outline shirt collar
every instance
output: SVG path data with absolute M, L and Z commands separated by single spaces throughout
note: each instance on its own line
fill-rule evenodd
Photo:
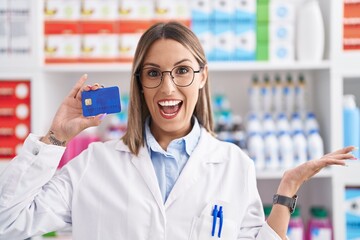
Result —
M 199 140 L 201 132 L 200 126 L 196 117 L 192 118 L 193 125 L 192 129 L 189 134 L 183 137 L 178 139 L 175 139 L 171 142 L 182 140 L 182 141 L 185 145 L 185 149 L 187 154 L 189 155 L 192 153 L 196 146 Z M 165 152 L 161 147 L 151 132 L 150 127 L 150 116 L 146 119 L 145 124 L 145 138 L 147 146 L 149 153 L 152 151 L 160 152 L 161 153 L 165 153 Z

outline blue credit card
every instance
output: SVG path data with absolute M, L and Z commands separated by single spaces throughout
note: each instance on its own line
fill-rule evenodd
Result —
M 96 90 L 84 91 L 82 93 L 82 104 L 83 116 L 87 117 L 90 116 L 95 116 L 101 114 L 108 113 L 106 114 L 121 112 L 120 95 L 119 88 L 116 86 L 112 86 L 114 87 L 100 88 Z

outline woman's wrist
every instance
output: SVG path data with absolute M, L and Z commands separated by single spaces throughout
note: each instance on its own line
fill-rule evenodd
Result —
M 51 145 L 61 146 L 65 147 L 66 146 L 68 142 L 64 136 L 63 138 L 60 134 L 56 134 L 54 131 L 50 130 L 49 130 L 46 135 L 42 138 L 41 137 L 41 141 L 47 144 L 53 144 Z
M 277 194 L 284 195 L 282 196 L 292 197 L 296 194 L 299 189 L 301 185 L 301 183 L 300 183 L 293 178 L 295 177 L 290 175 L 288 171 L 286 171 L 283 176 L 281 180 L 277 190 Z

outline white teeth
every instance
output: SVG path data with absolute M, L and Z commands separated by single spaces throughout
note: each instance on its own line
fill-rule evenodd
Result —
M 173 106 L 177 105 L 182 101 L 178 100 L 171 100 L 169 101 L 163 101 L 159 102 L 159 105 L 164 106 Z

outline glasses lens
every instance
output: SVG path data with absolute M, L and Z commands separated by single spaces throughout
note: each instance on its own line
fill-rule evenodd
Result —
M 160 70 L 155 68 L 143 68 L 141 72 L 141 82 L 144 87 L 153 88 L 154 88 L 160 85 L 161 81 L 161 78 L 162 74 Z
M 191 84 L 194 76 L 194 71 L 191 67 L 187 66 L 177 66 L 172 70 L 171 75 L 173 76 L 173 80 L 176 85 L 181 86 L 187 86 Z

